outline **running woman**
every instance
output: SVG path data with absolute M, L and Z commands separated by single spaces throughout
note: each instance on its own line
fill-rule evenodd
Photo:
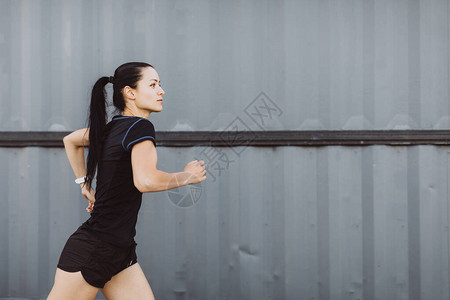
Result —
M 98 79 L 92 90 L 89 119 L 89 127 L 72 132 L 63 139 L 66 152 L 82 194 L 88 201 L 87 209 L 91 217 L 85 222 L 69 237 L 59 259 L 56 271 L 54 284 L 47 300 L 94 299 L 99 289 L 108 300 L 140 299 L 155 299 L 152 290 L 141 268 L 137 262 L 135 236 L 135 228 L 142 199 L 142 193 L 162 191 L 204 181 L 206 177 L 204 161 L 190 161 L 180 173 L 167 173 L 157 168 L 156 140 L 154 126 L 148 119 L 151 113 L 162 111 L 164 91 L 161 87 L 159 76 L 154 67 L 146 63 L 130 62 L 117 67 L 113 76 Z M 113 84 L 113 104 L 122 115 L 115 116 L 107 124 L 105 85 Z M 90 146 L 86 163 L 84 157 L 84 146 Z M 95 173 L 97 174 L 96 191 L 91 188 Z

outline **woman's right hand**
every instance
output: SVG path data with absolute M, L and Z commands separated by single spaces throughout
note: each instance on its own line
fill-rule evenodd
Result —
M 92 212 L 94 207 L 95 199 L 95 192 L 92 188 L 92 187 L 88 189 L 86 184 L 82 183 L 80 186 L 82 195 L 87 199 L 89 203 L 85 210 L 88 212 Z
M 183 171 L 188 173 L 192 176 L 189 176 L 188 182 L 190 182 L 187 184 L 194 184 L 199 183 L 205 180 L 206 180 L 206 176 L 205 162 L 202 160 L 199 161 L 195 160 L 196 161 L 192 161 L 187 164 L 186 165 Z

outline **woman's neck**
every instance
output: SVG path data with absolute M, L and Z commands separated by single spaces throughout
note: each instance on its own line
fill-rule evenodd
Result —
M 132 109 L 128 107 L 125 107 L 125 108 L 122 115 L 125 116 L 132 116 L 139 117 L 143 118 L 148 119 L 150 115 L 150 112 L 146 111 L 142 111 L 137 109 Z

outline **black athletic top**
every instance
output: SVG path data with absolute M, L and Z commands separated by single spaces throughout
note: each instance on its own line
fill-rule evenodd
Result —
M 131 159 L 131 150 L 134 145 L 145 140 L 152 140 L 155 144 L 155 133 L 153 124 L 149 120 L 138 117 L 132 117 L 116 116 L 106 125 L 105 139 L 102 147 L 102 157 L 98 164 L 97 180 L 94 209 L 91 214 L 91 217 L 82 225 L 92 231 L 102 240 L 120 247 L 128 247 L 133 243 L 136 232 L 135 228 L 137 220 L 137 216 L 142 202 L 142 193 L 134 186 Z

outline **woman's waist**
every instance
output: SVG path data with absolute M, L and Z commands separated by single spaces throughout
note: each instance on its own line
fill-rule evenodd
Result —
M 104 228 L 100 227 L 98 223 L 89 222 L 89 219 L 79 227 L 75 233 L 72 236 L 76 235 L 77 238 L 81 236 L 85 238 L 105 243 L 115 247 L 122 248 L 126 249 L 135 243 L 134 239 L 135 233 L 135 228 L 130 228 L 126 231 L 122 230 L 120 232 L 111 228 Z

